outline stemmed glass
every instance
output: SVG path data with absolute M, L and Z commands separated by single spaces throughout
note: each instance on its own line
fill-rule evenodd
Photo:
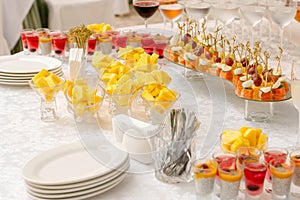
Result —
M 193 1 L 186 3 L 186 10 L 189 17 L 193 19 L 199 19 L 200 21 L 208 15 L 211 7 L 211 4 L 207 2 L 200 2 Z
M 226 34 L 226 27 L 232 22 L 233 22 L 236 17 L 238 17 L 238 14 L 239 8 L 237 4 L 233 2 L 224 0 L 225 1 L 218 2 L 214 2 L 212 5 L 212 14 L 215 19 L 221 21 L 223 24 L 223 33 Z
M 157 10 L 159 6 L 159 2 L 156 0 L 133 0 L 133 6 L 135 10 L 136 10 L 140 17 L 142 17 L 144 20 L 145 27 L 147 30 L 148 24 L 148 19 L 154 15 Z
M 266 11 L 266 7 L 264 5 L 258 4 L 251 4 L 249 5 L 241 5 L 240 8 L 240 13 L 243 18 L 244 18 L 245 22 L 249 23 L 251 26 L 250 41 L 253 46 L 254 28 L 258 23 L 260 23 L 264 16 Z
M 294 18 L 296 14 L 297 10 L 297 3 L 291 0 L 274 0 L 276 1 L 272 1 L 269 5 L 269 9 L 272 21 L 278 25 L 279 25 L 280 31 L 280 46 L 283 47 L 283 37 L 284 29 L 287 25 L 291 24 L 290 23 Z
M 291 90 L 292 100 L 294 105 L 298 112 L 299 116 L 299 120 L 297 137 L 297 141 L 296 146 L 298 146 L 300 141 L 300 69 L 294 68 L 294 62 L 293 62 L 291 74 Z
M 174 23 L 175 22 L 180 18 L 183 12 L 184 8 L 185 7 L 181 4 L 177 4 L 178 3 L 174 4 L 169 4 L 161 5 L 160 4 L 159 9 L 163 17 L 164 21 L 164 26 L 166 26 L 166 22 L 167 20 L 171 22 L 171 29 L 173 29 Z

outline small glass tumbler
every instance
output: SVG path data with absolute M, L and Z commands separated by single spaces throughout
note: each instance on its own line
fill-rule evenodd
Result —
M 250 162 L 244 162 L 244 177 L 246 189 L 246 199 L 259 199 L 263 191 L 266 172 L 268 167 L 268 163 L 262 160 L 260 161 L 254 162 L 248 161 Z
M 21 33 L 21 37 L 23 49 L 25 55 L 28 55 L 29 54 L 28 45 L 26 34 L 33 33 L 34 33 L 34 29 L 23 29 Z
M 300 198 L 300 148 L 299 148 L 292 150 L 290 153 L 290 160 L 295 163 L 295 167 L 294 174 L 292 180 L 293 190 L 291 191 L 291 195 L 297 198 Z
M 61 32 L 53 32 L 55 33 L 51 33 L 52 37 L 52 49 L 56 57 L 62 60 L 64 55 L 66 43 L 67 43 L 67 35 Z
M 236 150 L 237 162 L 237 167 L 242 170 L 243 170 L 243 166 L 244 162 L 255 162 L 259 161 L 261 155 L 261 151 L 254 147 L 240 147 Z M 243 190 L 244 192 L 245 188 L 244 176 L 241 181 L 241 183 L 240 188 L 242 192 Z
M 103 53 L 101 54 L 105 54 L 107 55 L 112 53 L 112 37 L 106 36 L 98 36 L 98 40 L 100 51 Z
M 151 54 L 153 53 L 156 45 L 154 39 L 151 37 L 144 37 L 143 39 L 142 37 L 141 44 L 142 47 L 146 53 Z
M 154 40 L 155 44 L 155 53 L 159 55 L 159 58 L 164 58 L 164 50 L 166 47 L 168 43 L 168 40 L 166 39 L 157 39 L 159 40 Z
M 94 53 L 96 49 L 97 39 L 98 38 L 94 35 L 92 35 L 88 40 L 88 48 L 87 55 L 92 56 L 93 56 Z
M 38 33 L 34 32 L 27 32 L 26 34 L 28 49 L 30 54 L 36 54 L 39 46 L 39 37 Z
M 268 147 L 263 151 L 264 159 L 268 164 L 272 159 L 279 158 L 286 159 L 286 158 L 288 154 L 288 150 L 284 148 L 276 147 Z M 268 168 L 266 175 L 265 189 L 267 192 L 271 192 L 272 190 L 272 180 L 269 167 Z
M 236 168 L 230 168 L 228 167 L 228 163 L 224 162 L 220 163 L 219 162 L 218 169 L 220 180 L 220 199 L 225 200 L 233 200 L 237 199 L 239 193 L 240 183 L 242 176 L 242 172 L 240 169 Z
M 291 162 L 289 158 L 285 159 L 286 158 L 277 158 L 272 160 L 271 160 L 269 165 L 272 179 L 272 199 L 276 199 L 277 200 L 282 199 L 286 200 L 289 199 L 291 185 L 292 177 L 294 173 L 295 166 L 294 162 Z
M 49 29 L 45 28 L 40 28 L 35 30 L 38 34 L 39 38 L 39 50 L 38 50 L 40 55 L 45 55 L 47 56 L 51 54 L 52 46 L 52 37 L 51 37 Z
M 217 165 L 218 165 L 216 161 L 206 158 L 208 159 L 201 159 L 194 161 L 193 166 L 193 170 L 194 180 L 196 188 L 196 193 L 199 198 L 208 199 L 213 199 L 214 186 L 217 169 Z
M 213 160 L 215 160 L 218 164 L 223 163 L 223 168 L 225 164 L 225 162 L 227 166 L 225 167 L 230 168 L 236 168 L 236 155 L 231 152 L 225 151 L 215 151 L 212 156 Z M 220 182 L 219 173 L 217 169 L 216 180 L 215 189 L 214 189 L 217 196 L 220 197 Z

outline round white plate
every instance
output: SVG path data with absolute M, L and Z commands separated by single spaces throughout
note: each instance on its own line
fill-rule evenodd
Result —
M 31 78 L 27 79 L 28 80 L 24 79 L 10 79 L 0 78 L 0 84 L 7 85 L 29 85 L 28 81 L 32 79 Z M 62 71 L 58 73 L 54 73 L 58 76 L 60 76 L 60 77 L 64 75 Z
M 37 156 L 28 162 L 23 169 L 23 178 L 28 182 L 40 185 L 59 185 L 76 183 L 92 179 L 109 173 L 115 169 L 118 169 L 128 158 L 128 153 L 124 151 L 115 152 L 117 147 L 105 140 L 100 140 L 96 146 L 88 147 L 93 149 L 93 153 L 97 153 L 97 160 L 89 154 L 89 152 L 79 142 L 58 147 L 47 151 Z
M 85 190 L 79 192 L 66 194 L 56 195 L 45 195 L 33 192 L 34 191 L 27 190 L 27 194 L 33 199 L 36 200 L 63 199 L 67 199 L 78 200 L 85 199 L 98 195 L 107 191 L 113 188 L 123 181 L 126 176 L 126 174 L 124 174 L 119 177 L 119 178 L 112 181 L 106 184 L 95 187 L 91 189 Z
M 32 77 L 38 73 L 39 72 L 29 73 L 10 73 L 0 72 L 1 77 L 2 76 L 15 77 Z M 51 70 L 49 70 L 49 72 L 56 73 L 63 70 L 61 69 L 63 68 L 59 67 Z
M 29 85 L 28 81 L 25 83 L 26 82 L 22 83 L 24 82 L 20 83 L 10 82 L 6 82 L 0 81 L 0 85 L 4 85 L 19 86 L 25 86 Z
M 5 73 L 11 73 L 15 74 L 15 73 L 19 74 L 20 73 L 24 74 L 40 72 L 39 71 L 44 68 L 48 70 L 52 70 L 61 66 L 62 64 L 63 63 L 59 60 L 51 57 L 42 56 L 28 55 L 19 55 L 21 56 L 16 56 L 6 57 L 2 59 L 0 57 L 0 72 Z
M 69 184 L 56 186 L 52 186 L 38 185 L 30 183 L 25 181 L 26 186 L 32 191 L 39 193 L 49 194 L 54 193 L 65 193 L 77 191 L 82 190 L 96 186 L 107 182 L 119 176 L 125 172 L 129 169 L 129 160 L 127 160 L 118 170 L 114 170 L 114 171 L 110 173 L 94 179 L 73 184 Z

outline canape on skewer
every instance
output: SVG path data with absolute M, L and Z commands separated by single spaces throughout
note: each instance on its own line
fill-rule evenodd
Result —
M 183 50 L 184 49 L 180 46 L 179 45 L 175 46 L 169 46 L 168 51 L 168 56 L 170 60 L 174 62 L 178 62 L 178 57 L 182 54 Z
M 190 68 L 192 69 L 196 69 L 197 63 L 198 61 L 198 57 L 194 54 L 190 52 L 187 52 L 184 54 L 185 66 Z
M 243 72 L 242 68 L 237 68 L 233 70 L 233 75 L 232 82 L 236 87 L 238 83 L 238 82 L 241 76 L 242 77 L 243 76 Z
M 284 99 L 284 98 L 286 94 L 286 92 L 284 84 L 281 83 L 282 80 L 284 80 L 280 77 L 274 84 L 272 87 L 272 92 L 274 101 L 275 100 L 280 100 Z
M 231 81 L 233 77 L 232 68 L 232 67 L 225 64 L 224 63 L 220 72 L 220 75 L 219 76 L 224 79 Z
M 242 85 L 241 96 L 248 99 L 252 99 L 253 95 L 253 87 L 252 89 L 253 84 L 253 80 L 248 80 L 242 83 Z

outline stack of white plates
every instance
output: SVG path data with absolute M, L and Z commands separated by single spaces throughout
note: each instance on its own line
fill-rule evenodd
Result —
M 62 66 L 62 62 L 59 60 L 51 57 L 30 55 L 13 55 L 11 56 L 4 56 L 0 58 L 0 84 L 11 85 L 28 85 L 28 81 L 36 74 L 44 68 L 53 73 L 59 76 L 63 76 Z
M 91 154 L 83 147 L 81 143 L 75 143 L 59 147 L 45 152 L 30 160 L 25 166 L 23 170 L 23 179 L 24 177 L 27 192 L 30 198 L 39 200 L 52 199 L 70 199 L 74 200 L 81 199 L 86 199 L 96 195 L 98 195 L 111 189 L 117 185 L 125 178 L 129 165 L 129 157 L 127 152 L 122 151 L 116 152 L 115 149 L 116 147 L 107 142 L 103 142 L 95 147 L 91 147 L 93 152 L 102 151 L 99 153 Z

